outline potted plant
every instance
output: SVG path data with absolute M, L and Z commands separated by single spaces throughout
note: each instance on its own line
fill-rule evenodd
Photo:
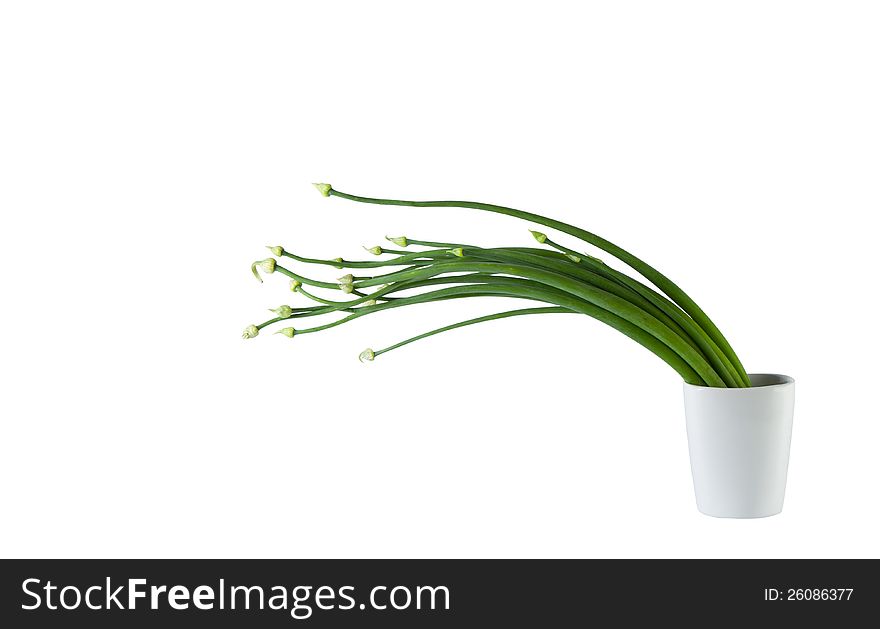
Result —
M 626 250 L 584 229 L 533 213 L 497 205 L 466 201 L 408 201 L 361 197 L 338 191 L 328 184 L 314 184 L 322 194 L 362 203 L 419 207 L 463 207 L 504 214 L 568 234 L 615 257 L 649 281 L 653 287 L 604 263 L 601 259 L 559 244 L 540 231 L 530 232 L 541 247 L 484 248 L 470 244 L 424 241 L 398 237 L 386 237 L 396 248 L 377 246 L 367 249 L 377 260 L 316 259 L 301 256 L 278 246 L 268 247 L 275 257 L 253 262 L 252 271 L 261 282 L 260 271 L 288 276 L 291 290 L 315 302 L 307 307 L 283 305 L 273 310 L 275 318 L 246 327 L 243 338 L 255 338 L 267 326 L 323 315 L 337 316 L 330 322 L 309 327 L 283 326 L 276 332 L 290 338 L 322 331 L 370 314 L 418 303 L 483 296 L 513 297 L 538 302 L 539 306 L 506 311 L 463 321 L 432 330 L 378 350 L 366 349 L 359 356 L 364 362 L 421 339 L 464 326 L 515 316 L 564 313 L 589 315 L 633 339 L 671 366 L 683 379 L 688 440 L 697 505 L 701 512 L 714 516 L 751 518 L 773 515 L 781 511 L 785 489 L 793 412 L 794 380 L 784 375 L 748 374 L 728 342 L 706 314 L 683 290 L 660 272 Z M 335 282 L 319 281 L 280 265 L 282 259 L 349 270 Z M 343 293 L 344 299 L 327 299 L 314 289 L 329 289 Z

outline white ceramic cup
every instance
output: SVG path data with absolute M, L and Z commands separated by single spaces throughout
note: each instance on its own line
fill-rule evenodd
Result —
M 795 384 L 791 377 L 775 374 L 750 374 L 753 387 L 746 388 L 719 388 L 684 384 L 685 413 L 691 466 L 697 505 L 701 512 L 714 517 L 735 518 L 759 518 L 778 514 L 782 510 L 786 485 L 792 427 Z

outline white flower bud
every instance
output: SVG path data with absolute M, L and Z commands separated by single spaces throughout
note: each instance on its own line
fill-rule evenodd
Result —
M 267 246 L 267 250 L 268 249 L 277 257 L 282 257 L 285 252 L 284 248 L 281 246 Z
M 566 254 L 566 257 L 572 261 L 576 263 L 580 263 L 581 259 L 579 256 L 572 254 Z
M 249 339 L 254 338 L 259 335 L 259 330 L 256 325 L 253 324 L 246 327 L 243 332 L 242 337 L 244 339 Z
M 273 312 L 280 318 L 286 319 L 291 317 L 293 313 L 293 309 L 287 305 L 283 305 L 274 309 L 270 309 L 271 312 Z
M 359 360 L 362 362 L 373 361 L 375 357 L 374 351 L 368 348 L 359 354 Z
M 408 242 L 406 236 L 394 237 L 390 237 L 386 236 L 386 240 L 391 242 L 400 247 L 405 248 L 408 246 Z
M 273 258 L 269 258 L 264 260 L 254 262 L 251 267 L 252 272 L 257 279 L 262 282 L 263 281 L 258 272 L 257 267 L 263 270 L 265 273 L 270 274 L 274 272 L 276 266 L 276 262 Z
M 383 253 L 383 249 L 379 246 L 375 246 L 370 248 L 364 247 L 365 250 L 374 255 L 380 255 Z
M 330 196 L 330 192 L 332 189 L 332 185 L 325 183 L 315 183 L 313 184 L 316 188 L 323 196 L 328 197 Z
M 339 264 L 335 267 L 339 269 L 340 269 L 344 268 L 343 263 L 344 262 L 343 258 L 339 257 L 333 259 L 333 261 L 337 262 Z
M 537 231 L 531 230 L 530 229 L 530 233 L 532 234 L 536 241 L 542 244 L 547 240 L 547 238 L 546 234 Z
M 349 283 L 342 283 L 338 285 L 339 288 L 343 293 L 348 294 L 353 293 L 354 289 L 353 285 Z
M 377 303 L 376 299 L 369 299 L 365 301 L 362 304 L 363 307 L 375 306 Z
M 354 280 L 354 276 L 350 273 L 336 279 L 340 283 L 347 284 L 351 284 Z
M 281 334 L 289 338 L 293 338 L 296 332 L 293 327 L 286 327 L 275 332 L 275 334 Z
M 296 279 L 292 279 L 289 283 L 290 291 L 295 292 L 303 285 L 300 281 Z

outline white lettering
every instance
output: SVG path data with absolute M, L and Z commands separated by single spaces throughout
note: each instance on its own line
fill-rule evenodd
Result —
M 185 586 L 177 585 L 170 588 L 168 592 L 168 598 L 169 604 L 172 608 L 180 610 L 186 609 L 190 606 L 188 602 L 189 596 L 189 591 Z M 184 602 L 183 603 L 179 602 L 181 598 Z
M 30 578 L 23 581 L 22 585 L 22 589 L 24 593 L 34 598 L 36 602 L 32 605 L 28 606 L 29 605 L 22 604 L 22 609 L 27 610 L 31 610 L 36 609 L 40 607 L 42 601 L 41 597 L 37 594 L 28 589 L 28 584 L 33 583 L 39 583 L 40 581 L 34 578 Z
M 213 609 L 215 603 L 213 603 L 215 596 L 213 589 L 208 586 L 199 586 L 194 590 L 193 597 L 193 601 L 196 607 L 204 610 Z
M 128 582 L 129 591 L 128 604 L 128 609 L 132 610 L 136 609 L 137 599 L 146 597 L 146 592 L 138 589 L 138 585 L 146 585 L 146 579 L 129 579 Z

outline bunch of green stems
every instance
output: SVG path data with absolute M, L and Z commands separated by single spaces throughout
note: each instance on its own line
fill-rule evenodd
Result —
M 635 256 L 599 236 L 560 221 L 503 206 L 465 201 L 407 201 L 361 197 L 340 192 L 325 184 L 316 184 L 321 193 L 363 203 L 420 207 L 460 207 L 484 210 L 524 219 L 569 234 L 616 257 L 652 283 L 654 288 L 608 265 L 597 258 L 560 245 L 540 232 L 532 231 L 533 236 L 545 248 L 527 247 L 484 248 L 466 244 L 414 240 L 403 237 L 387 239 L 403 249 L 413 246 L 420 250 L 387 249 L 379 246 L 367 250 L 375 255 L 392 257 L 372 261 L 310 258 L 298 255 L 278 246 L 268 248 L 281 260 L 354 271 L 331 283 L 299 274 L 271 258 L 253 263 L 252 272 L 280 273 L 290 278 L 290 289 L 317 303 L 306 307 L 282 306 L 273 310 L 275 317 L 245 329 L 244 338 L 254 337 L 266 326 L 321 315 L 337 315 L 331 322 L 311 327 L 283 327 L 277 332 L 290 337 L 326 330 L 380 311 L 416 304 L 472 297 L 508 297 L 538 302 L 541 306 L 504 311 L 455 323 L 420 334 L 379 350 L 366 349 L 359 357 L 365 361 L 421 339 L 465 326 L 515 316 L 564 313 L 588 315 L 627 335 L 666 362 L 688 383 L 716 387 L 750 387 L 748 375 L 726 339 L 693 300 L 664 275 Z M 317 294 L 316 288 L 340 291 L 345 298 L 332 300 Z

